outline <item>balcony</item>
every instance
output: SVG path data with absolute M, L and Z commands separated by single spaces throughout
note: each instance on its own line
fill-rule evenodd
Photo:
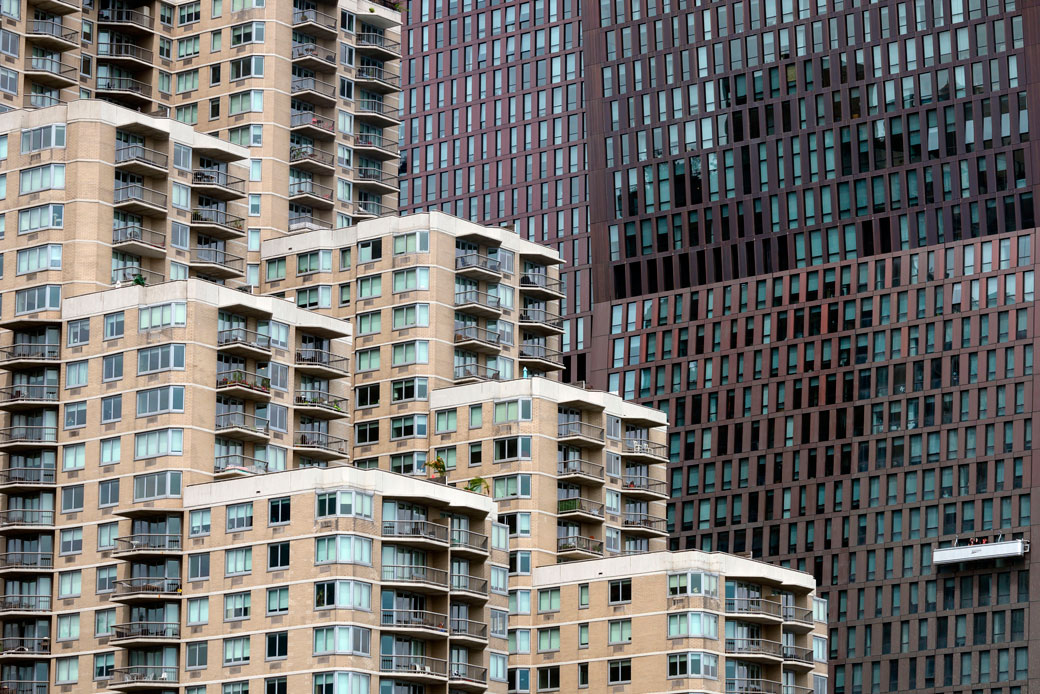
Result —
M 545 345 L 529 342 L 522 342 L 519 346 L 519 360 L 522 364 L 526 363 L 539 368 L 540 370 L 549 371 L 560 370 L 564 368 L 562 354 L 559 350 L 553 349 Z
M 175 641 L 180 638 L 180 627 L 179 623 L 155 622 L 130 622 L 113 625 L 113 632 L 112 641 L 125 644 L 129 642 L 154 642 Z
M 725 606 L 726 614 L 739 615 L 743 620 L 768 623 L 778 623 L 782 621 L 782 607 L 779 602 L 757 598 L 727 598 Z
M 162 555 L 181 552 L 183 548 L 180 534 L 134 534 L 134 535 L 116 538 L 116 549 L 112 555 L 121 556 L 134 555 L 138 556 L 153 555 Z
M 27 509 L 9 509 L 0 512 L 0 530 L 6 531 L 13 530 L 30 530 L 49 529 L 53 528 L 55 520 L 55 512 L 51 510 Z
M 488 536 L 483 534 L 460 528 L 451 528 L 451 547 L 453 554 L 465 554 L 486 557 L 488 554 Z
M 117 169 L 128 171 L 147 176 L 166 176 L 168 172 L 168 166 L 169 158 L 167 154 L 159 151 L 147 148 L 142 145 L 122 145 L 115 150 L 115 164 Z
M 295 393 L 293 406 L 297 411 L 313 417 L 332 419 L 349 416 L 349 404 L 347 398 L 331 395 L 326 391 L 314 389 L 299 389 Z
M 380 671 L 384 673 L 391 673 L 398 677 L 422 681 L 438 682 L 444 680 L 447 675 L 447 661 L 441 659 L 424 656 L 402 655 L 387 656 L 383 654 L 380 658 Z
M 49 655 L 51 652 L 51 640 L 46 637 L 3 637 L 0 641 L 0 655 L 7 657 L 32 657 Z
M 454 332 L 454 342 L 456 346 L 464 348 L 470 351 L 497 354 L 501 349 L 500 334 L 475 325 L 466 325 L 464 326 L 456 326 Z
M 782 658 L 781 646 L 779 642 L 757 638 L 746 638 L 742 639 L 732 638 L 727 638 L 725 642 L 725 654 L 739 656 L 743 660 L 768 664 L 778 662 Z
M 197 271 L 207 276 L 220 279 L 226 279 L 245 276 L 245 261 L 243 257 L 231 254 L 217 248 L 201 247 L 195 247 L 190 250 L 189 265 Z
M 654 462 L 667 462 L 667 446 L 664 444 L 653 442 L 646 439 L 638 438 L 625 438 L 622 442 L 622 447 L 621 454 L 627 457 Z
M 246 184 L 245 179 L 214 169 L 201 169 L 192 171 L 192 185 L 197 191 L 214 198 L 229 200 L 245 198 L 246 194 Z
M 643 513 L 625 513 L 623 520 L 623 528 L 625 532 L 634 535 L 662 536 L 667 535 L 667 519 Z
M 60 361 L 60 344 L 28 343 L 15 343 L 7 347 L 0 348 L 0 363 L 6 369 L 24 368 L 49 365 Z
M 46 108 L 57 105 L 68 103 L 67 101 L 48 94 L 43 94 L 29 93 L 24 95 L 23 102 L 24 109 L 33 109 Z
M 448 618 L 446 614 L 422 610 L 389 610 L 383 609 L 381 613 L 381 621 L 380 626 L 381 630 L 427 638 L 433 635 L 447 635 Z
M 355 118 L 377 123 L 382 127 L 395 127 L 401 123 L 401 107 L 376 99 L 361 99 L 355 102 Z
M 27 680 L 2 680 L 0 683 L 0 694 L 47 694 L 49 683 L 45 681 Z
M 814 617 L 812 609 L 800 607 L 793 605 L 782 605 L 782 616 L 784 621 L 783 630 L 790 632 L 807 633 L 813 630 L 815 623 Z
M 331 173 L 335 171 L 336 158 L 333 153 L 316 147 L 312 145 L 291 145 L 290 150 L 290 162 L 296 168 L 317 173 Z
M 314 43 L 295 43 L 292 47 L 291 55 L 293 63 L 304 68 L 319 71 L 335 71 L 337 67 L 337 55 L 335 51 L 320 46 Z
M 166 255 L 166 235 L 138 225 L 126 225 L 113 228 L 113 247 L 125 252 L 144 257 L 161 258 Z
M 560 316 L 540 308 L 525 307 L 519 310 L 519 322 L 520 326 L 533 332 L 537 332 L 543 334 L 563 334 L 563 322 Z
M 271 349 L 270 336 L 262 334 L 242 328 L 232 328 L 219 331 L 217 337 L 218 350 L 241 357 L 265 360 L 270 357 Z
M 0 613 L 9 615 L 20 614 L 34 614 L 51 611 L 52 603 L 50 595 L 4 595 L 0 597 Z
M 201 231 L 207 235 L 217 239 L 234 239 L 244 237 L 246 232 L 246 220 L 242 217 L 231 214 L 219 208 L 196 208 L 191 211 L 190 226 L 197 231 Z
M 52 468 L 26 468 L 7 468 L 0 471 L 0 488 L 8 494 L 18 488 L 22 489 L 53 488 L 56 483 L 56 470 Z
M 502 274 L 500 261 L 478 253 L 466 253 L 456 256 L 455 267 L 457 273 L 475 279 L 497 282 L 501 278 Z
M 288 229 L 291 233 L 328 229 L 332 229 L 333 224 L 323 219 L 311 216 L 299 215 L 290 215 Z
M 399 91 L 401 83 L 400 75 L 381 67 L 366 65 L 358 65 L 355 70 L 355 83 L 371 91 L 391 93 Z
M 397 140 L 382 136 L 382 134 L 370 132 L 360 132 L 355 134 L 354 139 L 354 146 L 355 150 L 364 155 L 371 158 L 390 159 L 397 159 L 399 152 L 399 145 Z
M 296 352 L 295 363 L 296 368 L 303 373 L 332 379 L 341 378 L 349 373 L 349 358 L 326 351 L 315 349 L 301 349 Z
M 741 678 L 739 679 L 726 679 L 725 694 L 782 694 L 780 682 L 765 679 L 755 678 Z
M 390 39 L 382 34 L 371 32 L 360 32 L 355 35 L 355 45 L 359 52 L 364 53 L 382 54 L 386 59 L 401 59 L 401 46 L 400 42 Z
M 642 475 L 624 475 L 622 482 L 622 490 L 628 497 L 648 500 L 667 499 L 669 496 L 668 486 L 666 482 Z
M 113 201 L 116 208 L 148 216 L 165 217 L 167 212 L 167 194 L 138 184 L 130 184 L 115 188 Z
M 394 174 L 385 171 L 381 168 L 371 167 L 360 167 L 354 170 L 354 184 L 362 189 L 373 191 L 378 194 L 390 194 L 399 191 L 398 177 Z
M 27 22 L 26 27 L 28 36 L 32 39 L 34 44 L 44 46 L 62 51 L 78 47 L 80 42 L 78 31 L 65 28 L 60 18 L 51 20 L 41 19 L 34 19 Z
M 325 139 L 331 139 L 335 137 L 336 125 L 334 120 L 310 111 L 294 111 L 291 115 L 290 126 L 293 132 L 297 132 L 310 137 Z
M 135 105 L 141 106 L 149 102 L 151 98 L 151 86 L 144 82 L 128 77 L 99 77 L 96 81 L 96 88 L 98 92 L 106 93 L 117 98 L 124 99 Z
M 310 206 L 327 209 L 331 209 L 334 205 L 334 192 L 332 188 L 315 182 L 306 180 L 289 183 L 289 198 L 294 201 L 301 202 Z
M 378 217 L 392 215 L 396 214 L 397 208 L 369 199 L 363 199 L 355 202 L 355 216 Z
M 450 633 L 453 638 L 464 639 L 481 642 L 486 642 L 488 638 L 488 625 L 482 622 L 456 618 L 450 619 Z
M 573 442 L 579 444 L 591 444 L 597 447 L 602 447 L 605 440 L 603 427 L 598 426 L 578 420 L 572 421 L 562 422 L 558 424 L 558 440 L 562 442 Z
M 520 275 L 520 291 L 527 295 L 544 300 L 564 299 L 563 282 L 559 279 L 550 277 L 545 274 L 526 272 Z
M 473 289 L 469 290 L 455 292 L 455 307 L 459 310 L 466 313 L 494 318 L 500 316 L 502 312 L 499 297 Z
M 227 412 L 216 415 L 215 431 L 229 437 L 246 441 L 267 441 L 269 437 L 269 419 L 261 418 L 242 412 Z
M 142 268 L 138 266 L 126 266 L 112 270 L 111 277 L 111 281 L 113 285 L 135 284 L 143 286 L 159 284 L 165 282 L 165 276 L 161 273 L 156 272 Z
M 456 385 L 460 385 L 468 382 L 481 381 L 500 380 L 500 372 L 496 369 L 475 363 L 456 365 L 454 368 L 454 380 Z
M 54 568 L 52 552 L 7 552 L 0 555 L 0 572 L 26 572 L 49 571 Z
M 382 581 L 386 583 L 405 584 L 410 590 L 423 590 L 427 592 L 442 592 L 448 590 L 448 571 L 425 566 L 413 565 L 382 565 Z
M 245 475 L 264 474 L 268 472 L 268 461 L 242 455 L 235 454 L 216 457 L 214 463 L 214 473 L 220 478 L 232 477 Z
M 558 500 L 558 515 L 563 516 L 582 518 L 595 522 L 604 520 L 604 504 L 587 499 L 578 497 L 564 499 Z
M 1021 539 L 1015 540 L 991 542 L 985 537 L 982 541 L 969 542 L 955 546 L 934 548 L 932 555 L 932 562 L 937 565 L 942 565 L 981 562 L 988 562 L 1000 559 L 1014 559 L 1022 557 L 1029 552 L 1030 542 Z
M 49 405 L 54 406 L 59 400 L 59 385 L 33 385 L 23 384 L 10 386 L 0 387 L 0 409 L 10 411 L 26 409 L 33 409 Z
M 39 446 L 57 446 L 57 427 L 45 426 L 11 426 L 0 429 L 0 448 L 8 450 L 41 447 Z
M 134 10 L 124 9 L 99 9 L 98 12 L 97 22 L 104 24 L 119 24 L 122 30 L 152 31 L 154 24 L 154 18 L 150 15 Z
M 118 601 L 124 601 L 128 602 L 142 600 L 149 601 L 159 599 L 179 598 L 182 594 L 182 584 L 180 578 L 144 577 L 124 579 L 114 581 L 115 593 L 112 599 Z
M 131 666 L 114 668 L 112 678 L 108 684 L 108 688 L 124 690 L 139 689 L 169 689 L 171 685 L 176 685 L 179 680 L 179 666 Z
M 336 17 L 324 13 L 314 9 L 293 9 L 293 27 L 307 33 L 313 32 L 327 37 L 338 38 L 338 23 Z
M 449 681 L 452 693 L 458 690 L 481 692 L 487 689 L 487 667 L 461 662 L 451 661 L 449 665 Z
M 336 89 L 334 85 L 312 77 L 294 77 L 291 84 L 291 95 L 317 105 L 331 106 L 336 104 Z
M 488 583 L 487 579 L 470 575 L 453 573 L 451 576 L 451 590 L 453 594 L 453 599 L 466 599 L 477 602 L 485 603 L 488 598 Z
M 804 670 L 810 670 L 816 666 L 812 649 L 790 645 L 783 645 L 781 651 L 784 662 L 784 667 L 798 668 Z
M 349 454 L 349 445 L 346 439 L 318 431 L 295 431 L 293 437 L 293 447 L 307 451 L 309 455 L 319 458 L 329 460 L 341 458 L 346 458 Z
M 592 463 L 583 459 L 567 459 L 569 460 L 559 461 L 557 465 L 557 474 L 560 479 L 574 479 L 584 482 L 590 481 L 597 484 L 604 484 L 604 466 Z
M 24 65 L 26 75 L 32 78 L 34 82 L 60 88 L 68 87 L 77 84 L 78 70 L 76 66 L 63 63 L 60 59 L 37 56 L 28 56 Z
M 421 520 L 399 520 L 397 521 L 382 521 L 382 536 L 386 538 L 407 540 L 409 545 L 429 545 L 435 548 L 448 546 L 448 527 Z
M 603 545 L 603 541 L 594 539 L 590 537 L 576 536 L 557 537 L 557 552 L 561 558 L 570 559 L 585 559 L 595 557 L 602 557 L 604 552 Z
M 120 63 L 126 61 L 136 65 L 145 66 L 150 66 L 154 64 L 154 55 L 152 51 L 128 42 L 118 42 L 114 43 L 97 43 L 98 58 L 103 59 L 107 62 Z

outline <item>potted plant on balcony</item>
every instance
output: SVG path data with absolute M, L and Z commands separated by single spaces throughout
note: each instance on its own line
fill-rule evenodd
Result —
M 466 487 L 467 490 L 480 494 L 487 495 L 490 491 L 489 483 L 483 477 L 477 476 L 469 480 Z
M 428 472 L 428 479 L 445 484 L 446 476 L 446 462 L 438 455 L 434 460 L 428 461 L 426 465 Z

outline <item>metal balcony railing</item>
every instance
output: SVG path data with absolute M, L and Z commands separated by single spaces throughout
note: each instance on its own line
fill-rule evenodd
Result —
M 657 494 L 668 494 L 668 487 L 665 481 L 655 479 L 648 476 L 636 475 L 625 475 L 622 482 L 623 486 L 623 490 L 641 490 Z
M 97 46 L 99 57 L 118 58 L 131 58 L 139 60 L 143 62 L 153 62 L 154 55 L 152 51 L 141 47 L 135 44 L 127 42 L 112 42 L 108 43 L 99 43 Z
M 534 323 L 543 325 L 555 329 L 562 329 L 562 318 L 558 315 L 545 310 L 545 309 L 525 307 L 520 310 L 519 319 L 520 323 Z
M 580 536 L 566 536 L 557 538 L 557 552 L 574 551 L 582 551 L 600 555 L 603 555 L 603 542 L 592 538 Z
M 667 459 L 667 446 L 664 444 L 653 442 L 646 439 L 638 438 L 625 438 L 622 442 L 622 452 L 626 454 L 649 456 L 662 459 Z
M 204 247 L 195 247 L 191 249 L 189 262 L 195 264 L 215 264 L 240 273 L 244 272 L 244 257 L 231 254 L 219 249 Z
M 54 567 L 52 552 L 7 552 L 0 555 L 0 568 L 5 569 L 48 570 Z
M 450 626 L 451 634 L 483 639 L 487 638 L 488 632 L 488 625 L 485 623 L 466 619 L 452 618 L 450 622 Z
M 336 65 L 336 52 L 322 47 L 314 43 L 307 43 L 295 43 L 292 47 L 292 59 L 294 60 L 311 57 L 318 59 L 334 66 Z
M 423 628 L 444 632 L 447 631 L 448 616 L 445 614 L 423 610 L 391 610 L 383 609 L 381 613 L 381 626 L 388 627 Z
M 166 235 L 162 233 L 150 230 L 139 225 L 125 225 L 113 229 L 113 244 L 117 244 L 133 242 L 144 244 L 160 249 L 165 249 L 166 243 Z
M 658 532 L 666 532 L 667 522 L 665 518 L 658 517 L 642 513 L 625 513 L 623 521 L 623 527 L 629 529 L 643 529 Z
M 133 535 L 116 538 L 116 549 L 120 552 L 145 551 L 149 550 L 162 551 L 182 551 L 182 541 L 180 535 L 172 534 L 133 534 Z
M 421 520 L 399 520 L 397 521 L 382 521 L 382 537 L 405 538 L 418 538 L 430 540 L 446 544 L 448 540 L 448 527 Z
M 558 424 L 558 438 L 575 437 L 581 437 L 599 441 L 604 441 L 604 429 L 602 427 L 581 421 L 567 421 Z
M 348 358 L 328 351 L 313 349 L 301 349 L 296 352 L 296 357 L 295 362 L 297 366 L 318 366 L 335 370 L 340 371 L 344 373 L 348 373 Z
M 98 9 L 98 21 L 104 23 L 132 24 L 145 29 L 151 29 L 154 24 L 154 17 L 135 10 L 109 8 L 111 9 Z
M 367 65 L 360 65 L 356 67 L 355 75 L 355 79 L 360 80 L 377 81 L 392 86 L 396 87 L 400 85 L 400 75 L 379 67 Z
M 726 694 L 781 694 L 781 686 L 780 682 L 758 678 L 741 678 L 729 679 L 726 679 Z
M 295 392 L 294 403 L 297 406 L 310 406 L 333 410 L 337 412 L 347 413 L 349 406 L 348 399 L 346 398 L 331 395 L 325 391 L 314 389 L 300 389 Z
M 438 677 L 444 677 L 447 673 L 447 661 L 426 656 L 402 655 L 394 655 L 392 656 L 380 656 L 380 668 L 381 672 L 399 673 L 413 675 L 426 675 Z
M 456 270 L 464 270 L 472 268 L 485 270 L 494 273 L 501 273 L 501 265 L 500 261 L 478 253 L 468 253 L 456 256 Z
M 47 681 L 25 680 L 5 680 L 0 681 L 0 694 L 47 694 L 49 685 Z
M 465 290 L 455 292 L 455 306 L 475 304 L 491 310 L 497 311 L 501 309 L 500 297 L 476 290 Z
M 58 59 L 39 56 L 29 56 L 25 66 L 27 70 L 39 72 L 45 72 L 73 82 L 78 71 L 76 66 L 63 63 Z
M 314 24 L 334 32 L 337 30 L 337 22 L 336 18 L 332 16 L 314 9 L 294 9 L 293 16 L 293 25 L 298 26 L 304 24 Z
M 263 460 L 238 454 L 230 455 L 215 457 L 214 468 L 214 473 L 233 472 L 244 472 L 252 474 L 263 474 L 268 472 L 268 461 Z
M 464 529 L 454 528 L 451 531 L 451 546 L 454 548 L 465 548 L 475 550 L 481 552 L 486 552 L 488 548 L 488 536 L 483 534 Z
M 307 161 L 314 162 L 323 166 L 330 167 L 335 167 L 335 155 L 331 152 L 326 151 L 311 145 L 292 145 L 290 149 L 290 163 L 295 163 L 303 161 Z
M 592 463 L 583 459 L 570 459 L 558 462 L 558 475 L 571 475 L 576 474 L 599 479 L 604 479 L 604 466 Z
M 150 285 L 158 284 L 163 282 L 165 278 L 163 274 L 136 266 L 126 266 L 112 270 L 112 283 L 116 284 L 132 282 L 137 284 Z
M 0 471 L 0 484 L 55 484 L 56 480 L 56 470 L 53 468 L 33 468 L 19 467 L 17 468 L 8 468 Z
M 291 118 L 291 127 L 297 127 L 312 126 L 331 133 L 335 134 L 335 122 L 331 119 L 313 112 L 303 111 L 297 111 L 292 113 Z
M 169 158 L 167 154 L 159 151 L 144 147 L 143 145 L 130 144 L 118 147 L 115 152 L 115 161 L 117 164 L 135 161 L 142 162 L 160 168 L 167 169 Z
M 525 288 L 543 288 L 558 293 L 563 293 L 563 284 L 561 280 L 549 277 L 547 275 L 539 273 L 523 273 L 520 277 L 520 287 L 522 291 Z
M 269 419 L 257 417 L 253 415 L 242 412 L 229 412 L 216 415 L 215 430 L 222 431 L 234 429 L 241 429 L 264 435 L 269 434 Z
M 500 376 L 500 372 L 496 369 L 475 363 L 456 365 L 454 368 L 454 380 L 470 379 L 489 380 L 499 380 Z
M 312 77 L 298 77 L 292 79 L 291 88 L 291 93 L 296 94 L 304 92 L 313 92 L 334 100 L 336 93 L 336 89 L 334 85 Z
M 151 89 L 150 85 L 135 79 L 124 77 L 101 77 L 99 76 L 96 83 L 97 89 L 103 91 L 116 91 L 129 93 L 144 97 L 150 97 L 151 93 Z
M 51 444 L 57 442 L 57 427 L 47 426 L 18 426 L 0 428 L 0 444 L 23 443 L 38 443 Z
M 192 185 L 220 186 L 241 195 L 245 195 L 245 179 L 231 175 L 223 171 L 206 169 L 201 169 L 192 171 Z
M 725 605 L 726 613 L 731 614 L 756 615 L 760 615 L 779 618 L 782 616 L 782 606 L 779 602 L 758 598 L 727 598 Z
M 114 668 L 111 684 L 155 683 L 166 684 L 176 684 L 179 680 L 179 669 L 176 665 L 172 667 L 164 666 L 130 666 Z
M 356 113 L 364 114 L 368 113 L 375 114 L 399 120 L 401 115 L 401 108 L 392 104 L 388 104 L 382 101 L 374 99 L 361 99 L 355 102 Z
M 301 447 L 317 448 L 330 452 L 345 455 L 348 453 L 348 443 L 346 439 L 331 435 L 324 432 L 316 431 L 295 431 L 293 441 L 294 446 Z
M 563 499 L 558 500 L 558 513 L 562 514 L 567 513 L 582 513 L 596 516 L 603 517 L 604 513 L 604 506 L 602 503 L 579 497 Z
M 28 343 L 15 343 L 8 347 L 0 349 L 0 360 L 4 361 L 30 359 L 28 360 L 56 361 L 60 360 L 60 344 Z
M 563 361 L 561 352 L 541 344 L 526 342 L 522 342 L 519 347 L 519 354 L 520 358 L 537 359 L 547 361 L 554 364 L 561 365 Z
M 457 326 L 454 331 L 454 340 L 456 343 L 474 341 L 497 347 L 500 343 L 500 334 L 475 325 L 467 325 L 465 326 Z
M 332 188 L 312 181 L 298 181 L 290 184 L 289 189 L 289 195 L 292 197 L 303 195 L 309 195 L 330 202 L 333 200 L 334 192 Z
M 182 581 L 178 578 L 148 577 L 137 577 L 139 578 L 122 579 L 114 581 L 115 595 L 125 595 L 142 594 L 151 595 L 180 594 L 182 590 Z
M 28 33 L 33 36 L 49 36 L 66 42 L 73 43 L 78 42 L 79 36 L 79 32 L 75 30 L 66 29 L 60 19 L 50 20 L 45 20 L 35 19 L 28 23 Z
M 384 216 L 396 213 L 396 208 L 373 200 L 356 200 L 357 214 L 377 216 Z
M 180 635 L 180 627 L 179 623 L 157 622 L 131 622 L 113 625 L 113 637 L 117 639 L 140 638 L 171 639 L 178 639 Z
M 202 224 L 222 226 L 233 230 L 237 232 L 245 232 L 245 218 L 231 214 L 218 208 L 196 208 L 191 211 L 191 222 L 195 224 Z
M 3 595 L 0 599 L 0 612 L 41 612 L 50 610 L 52 601 L 50 595 Z
M 482 578 L 470 575 L 453 573 L 451 576 L 451 589 L 454 591 L 465 591 L 482 595 L 488 595 L 488 583 L 487 579 Z
M 392 40 L 381 34 L 373 32 L 362 32 L 355 35 L 355 42 L 357 47 L 373 47 L 381 49 L 401 55 L 401 46 L 400 42 Z
M 3 637 L 0 641 L 0 652 L 7 654 L 24 654 L 28 655 L 35 654 L 45 655 L 51 653 L 51 642 L 49 638 L 43 637 Z
M 390 582 L 402 582 L 419 583 L 444 588 L 448 587 L 448 571 L 420 565 L 382 565 L 382 580 Z
M 33 401 L 56 402 L 58 398 L 59 385 L 38 385 L 20 384 L 10 386 L 0 387 L 0 403 L 13 403 L 23 401 Z
M 114 193 L 114 201 L 116 204 L 128 202 L 138 202 L 162 208 L 166 208 L 167 202 L 167 195 L 159 191 L 137 184 L 131 184 L 115 188 Z
M 227 346 L 240 345 L 264 351 L 269 351 L 271 347 L 270 336 L 242 328 L 233 328 L 218 331 L 218 346 Z
M 761 655 L 777 657 L 781 657 L 781 645 L 779 642 L 757 638 L 727 638 L 725 644 L 726 654 L 747 655 Z
M 368 132 L 355 133 L 354 140 L 355 147 L 360 147 L 377 148 L 395 154 L 397 153 L 399 148 L 398 141 L 383 136 L 379 134 Z

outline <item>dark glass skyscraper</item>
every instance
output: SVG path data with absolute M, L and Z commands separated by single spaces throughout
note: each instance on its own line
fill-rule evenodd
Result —
M 1037 7 L 1008 0 L 910 0 L 906 2 L 605 0 L 582 7 L 591 274 L 580 286 L 595 290 L 585 368 L 571 374 L 669 412 L 671 423 L 672 546 L 740 552 L 814 573 L 830 603 L 831 691 L 835 694 L 873 694 L 920 689 L 987 694 L 1018 694 L 1029 686 L 1029 614 L 1035 316 L 1034 281 L 1037 250 L 1034 203 L 1038 158 L 1028 120 L 1038 47 L 1024 32 L 1037 24 Z M 527 111 L 514 120 L 508 77 L 527 58 L 453 70 L 450 51 L 491 51 L 498 34 L 464 33 L 456 45 L 446 38 L 443 49 L 414 45 L 405 138 L 410 182 L 401 192 L 404 210 L 438 205 L 463 214 L 529 185 L 510 168 L 564 146 L 526 139 Z M 482 105 L 452 93 L 450 84 L 480 83 L 480 71 L 488 73 L 484 120 L 464 120 Z M 491 27 L 517 3 L 464 10 Z M 442 24 L 449 37 L 452 16 L 411 22 L 416 42 Z M 531 115 L 531 132 L 555 131 L 556 114 Z M 505 221 L 532 215 L 530 205 L 491 212 Z M 469 150 L 467 128 L 494 145 Z M 537 198 L 538 211 L 552 218 L 552 196 Z M 559 168 L 537 171 L 553 191 Z M 558 243 L 543 227 L 534 226 L 534 239 Z M 493 92 L 495 70 L 506 76 L 502 95 Z M 501 167 L 506 177 L 468 177 Z M 447 55 L 440 78 L 435 55 Z

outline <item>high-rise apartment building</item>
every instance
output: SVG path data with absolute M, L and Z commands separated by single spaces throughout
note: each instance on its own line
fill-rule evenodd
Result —
M 1009 1 L 854 3 L 836 2 L 602 3 L 584 14 L 595 288 L 594 382 L 629 399 L 653 405 L 670 415 L 671 547 L 738 552 L 812 572 L 830 605 L 831 690 L 836 694 L 925 690 L 1016 693 L 1036 687 L 1029 628 L 1032 467 L 1035 234 L 1035 154 L 1028 124 L 1030 45 L 1024 37 L 1031 9 Z
M 592 287 L 588 205 L 581 8 L 576 0 L 511 3 L 488 7 L 466 0 L 444 3 L 427 1 L 410 5 L 405 13 L 402 101 L 400 211 L 407 213 L 440 210 L 477 223 L 509 225 L 522 238 L 556 248 L 563 260 L 563 380 L 586 380 L 591 331 Z

